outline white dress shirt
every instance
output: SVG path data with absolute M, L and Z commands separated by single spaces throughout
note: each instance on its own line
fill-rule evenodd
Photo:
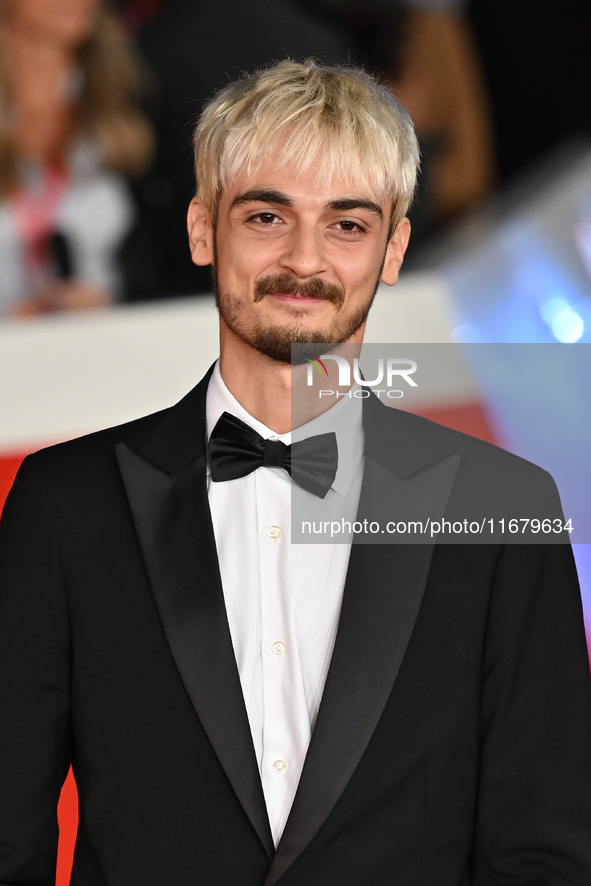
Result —
M 290 544 L 292 480 L 284 469 L 262 467 L 244 477 L 224 482 L 212 482 L 208 473 L 208 493 L 228 621 L 273 837 L 277 846 L 291 808 L 315 722 L 334 645 L 351 544 Z M 359 499 L 363 469 L 363 432 L 360 400 L 345 397 L 326 413 L 305 426 L 306 436 L 335 430 L 340 459 L 337 474 L 324 502 L 331 515 L 354 521 Z M 209 384 L 206 403 L 207 439 L 224 410 L 247 423 L 263 437 L 291 443 L 291 434 L 278 435 L 249 415 L 226 388 L 217 363 Z

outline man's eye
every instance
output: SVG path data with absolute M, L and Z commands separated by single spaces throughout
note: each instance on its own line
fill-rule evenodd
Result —
M 260 212 L 250 216 L 249 221 L 253 221 L 261 223 L 267 225 L 271 225 L 277 220 L 277 216 L 271 212 Z
M 361 225 L 353 221 L 349 220 L 343 220 L 338 222 L 338 226 L 343 232 L 350 233 L 362 232 L 364 229 Z

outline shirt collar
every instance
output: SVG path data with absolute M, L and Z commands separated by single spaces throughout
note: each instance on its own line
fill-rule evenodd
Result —
M 324 413 L 294 431 L 294 438 L 299 439 L 333 431 L 337 437 L 338 457 L 337 472 L 331 488 L 340 496 L 346 497 L 363 458 L 364 438 L 362 416 L 362 399 L 357 396 L 355 392 L 360 389 L 358 385 L 354 385 L 350 392 L 350 396 L 344 396 L 333 406 Z M 222 378 L 218 360 L 215 365 L 208 387 L 206 401 L 206 432 L 208 440 L 216 424 L 223 412 L 228 412 L 245 422 L 265 439 L 275 439 L 290 445 L 293 433 L 278 434 L 250 415 L 228 389 Z

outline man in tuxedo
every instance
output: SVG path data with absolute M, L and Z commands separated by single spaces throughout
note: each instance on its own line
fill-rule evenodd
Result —
M 312 351 L 359 344 L 378 280 L 395 284 L 410 232 L 405 212 L 412 195 L 418 155 L 410 121 L 388 92 L 360 71 L 285 62 L 226 87 L 206 108 L 195 136 L 197 194 L 188 211 L 192 260 L 214 266 L 220 321 L 220 361 L 180 403 L 157 414 L 37 453 L 25 461 L 5 509 L 0 540 L 0 882 L 7 885 L 52 883 L 57 837 L 55 806 L 70 761 L 79 787 L 80 819 L 72 884 L 252 886 L 392 886 L 588 885 L 591 880 L 591 688 L 576 575 L 569 544 L 305 544 L 289 544 L 292 488 L 343 517 L 426 501 L 435 514 L 453 514 L 483 493 L 508 517 L 558 508 L 553 483 L 544 471 L 487 444 L 382 405 L 377 398 L 341 397 L 333 408 L 311 417 L 291 449 L 291 343 Z

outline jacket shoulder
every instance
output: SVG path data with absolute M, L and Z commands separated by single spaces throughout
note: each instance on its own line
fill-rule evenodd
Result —
M 90 462 L 95 464 L 105 458 L 111 458 L 117 443 L 124 443 L 131 448 L 140 448 L 153 432 L 171 407 L 112 427 L 103 429 L 44 448 L 27 457 L 23 465 L 34 464 L 42 474 L 58 472 L 66 466 L 69 471 L 77 464 L 86 465 Z
M 485 464 L 489 464 L 499 470 L 516 471 L 533 478 L 547 472 L 543 468 L 527 459 L 512 452 L 499 445 L 483 439 L 438 423 L 430 419 L 415 414 L 405 413 L 417 436 L 431 437 L 436 444 L 450 450 L 454 450 L 464 457 Z

